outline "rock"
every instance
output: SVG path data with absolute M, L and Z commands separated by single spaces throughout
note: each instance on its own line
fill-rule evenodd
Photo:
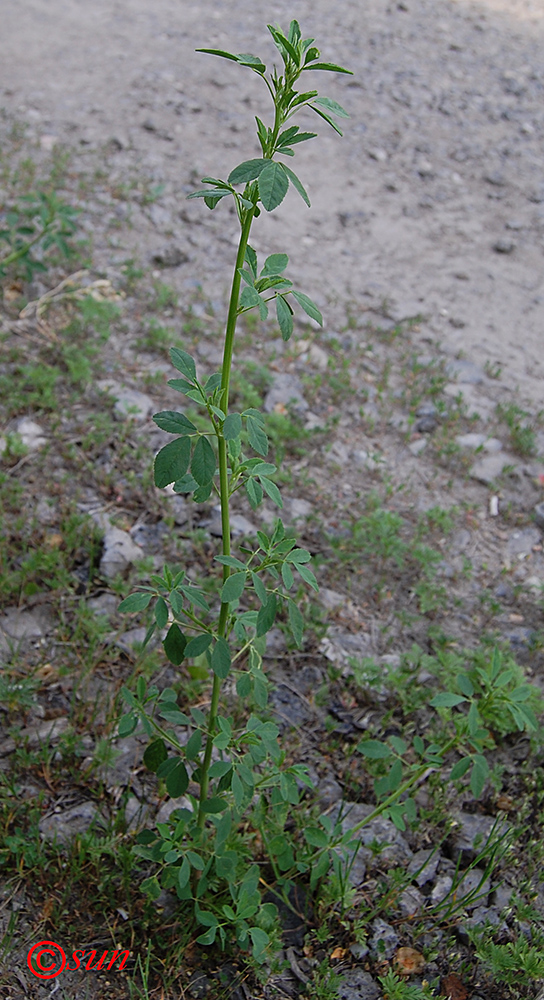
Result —
M 47 526 L 56 523 L 58 516 L 58 511 L 56 507 L 56 502 L 45 498 L 41 498 L 38 503 L 35 510 L 35 515 L 40 524 Z
M 473 814 L 462 811 L 452 812 L 452 817 L 458 825 L 451 833 L 451 852 L 454 863 L 460 858 L 462 865 L 469 865 L 487 844 L 492 830 L 496 822 L 495 818 L 477 813 Z M 500 828 L 500 832 L 504 832 L 507 827 L 503 824 Z
M 374 646 L 371 636 L 367 633 L 361 632 L 354 634 L 344 629 L 340 626 L 333 625 L 328 628 L 328 632 L 319 645 L 319 651 L 331 662 L 340 667 L 345 671 L 351 672 L 349 661 L 351 657 L 359 659 L 372 655 L 374 651 Z
M 104 824 L 104 820 L 96 806 L 91 802 L 83 802 L 69 808 L 62 812 L 43 817 L 39 823 L 39 830 L 43 839 L 67 845 L 76 835 L 87 833 L 91 827 Z
M 114 594 L 108 593 L 103 593 L 94 598 L 90 598 L 87 602 L 87 606 L 91 609 L 95 616 L 103 616 L 112 617 L 116 612 L 120 601 Z
M 518 461 L 512 456 L 503 451 L 490 454 L 482 458 L 473 465 L 469 472 L 470 477 L 487 485 L 492 484 L 502 473 L 505 466 L 516 466 Z
M 308 410 L 308 404 L 304 397 L 302 384 L 296 375 L 281 373 L 274 376 L 274 381 L 264 400 L 264 409 L 266 413 L 279 412 L 284 412 L 291 407 L 296 413 L 301 414 Z
M 43 429 L 38 423 L 29 418 L 25 417 L 20 419 L 15 423 L 14 428 L 15 432 L 19 435 L 24 446 L 31 451 L 39 450 L 47 444 L 47 438 Z
M 317 368 L 321 371 L 325 371 L 327 369 L 329 361 L 329 356 L 325 350 L 315 343 L 311 345 L 308 355 L 309 361 Z
M 540 528 L 544 529 L 544 502 L 541 502 L 534 507 L 534 518 L 535 522 Z
M 513 531 L 508 539 L 507 546 L 507 552 L 509 556 L 514 557 L 527 556 L 532 552 L 533 546 L 540 544 L 542 540 L 541 532 L 536 528 L 526 528 Z
M 314 510 L 313 505 L 308 501 L 302 498 L 293 498 L 285 500 L 284 509 L 284 513 L 283 520 L 289 524 L 304 520 L 310 516 Z
M 178 526 L 182 526 L 188 523 L 191 518 L 191 512 L 186 498 L 178 494 L 173 494 L 169 502 L 169 513 L 174 517 L 174 523 Z
M 212 984 L 209 978 L 201 971 L 191 973 L 186 989 L 190 997 L 194 1000 L 204 1000 L 210 992 Z
M 398 902 L 399 909 L 402 915 L 406 917 L 412 916 L 420 912 L 425 902 L 425 898 L 419 890 L 412 886 L 404 890 L 399 897 Z
M 369 941 L 370 950 L 380 959 L 390 960 L 397 950 L 399 943 L 399 937 L 394 928 L 381 918 L 378 918 L 371 923 L 372 932 L 368 939 Z
M 415 431 L 419 433 L 430 433 L 435 430 L 438 424 L 436 417 L 432 416 L 424 416 L 415 422 Z
M 455 438 L 456 443 L 462 448 L 471 449 L 475 450 L 480 448 L 489 453 L 495 453 L 502 450 L 502 443 L 497 438 L 489 437 L 484 434 L 474 432 L 461 435 L 457 435 Z
M 485 375 L 483 371 L 470 361 L 462 359 L 455 359 L 446 363 L 445 368 L 446 374 L 451 378 L 455 377 L 458 383 L 479 384 L 485 382 Z
M 171 212 L 165 207 L 154 202 L 149 208 L 148 211 L 149 216 L 153 224 L 157 229 L 161 229 L 165 231 L 171 230 L 173 225 L 173 218 Z
M 453 883 L 452 877 L 448 874 L 445 873 L 438 876 L 431 893 L 431 900 L 434 905 L 443 901 L 451 890 Z
M 515 890 L 510 886 L 504 883 L 499 885 L 494 890 L 493 888 L 491 898 L 494 908 L 500 912 L 509 906 L 513 894 Z
M 141 803 L 135 795 L 132 794 L 128 796 L 125 807 L 125 822 L 127 827 L 127 831 L 137 831 L 149 817 L 149 808 L 145 803 Z
M 44 634 L 43 624 L 40 619 L 37 613 L 23 611 L 19 611 L 18 608 L 8 608 L 0 618 L 0 632 L 4 633 L 12 639 L 19 640 L 26 639 L 41 638 Z
M 230 521 L 231 536 L 255 535 L 257 530 L 256 526 L 247 518 L 243 515 L 239 514 L 231 514 Z M 212 520 L 209 527 L 210 534 L 215 537 L 222 537 L 221 507 L 218 505 L 213 508 L 212 515 Z
M 419 455 L 426 448 L 428 444 L 428 440 L 424 438 L 419 438 L 409 443 L 408 450 L 415 456 Z
M 406 862 L 412 858 L 412 852 L 406 840 L 390 820 L 378 817 L 361 828 L 356 835 L 361 841 L 364 846 L 376 842 L 384 846 L 379 857 L 387 861 Z M 373 807 L 363 803 L 350 804 L 345 802 L 345 807 L 350 810 L 342 821 L 342 828 L 344 833 L 356 826 L 373 812 Z
M 47 720 L 38 726 L 30 726 L 20 730 L 16 741 L 11 737 L 3 741 L 0 745 L 0 756 L 8 755 L 14 751 L 18 745 L 27 745 L 31 747 L 42 746 L 56 741 L 65 733 L 69 730 L 69 723 L 67 718 L 60 717 L 53 720 Z
M 321 587 L 319 593 L 319 600 L 326 609 L 330 611 L 334 611 L 344 606 L 347 600 L 346 596 L 332 589 Z
M 343 973 L 342 979 L 337 988 L 337 995 L 340 1000 L 380 1000 L 382 993 L 381 989 L 369 973 L 359 968 L 355 967 L 350 969 Z
M 427 850 L 423 849 L 416 852 L 411 859 L 408 868 L 408 873 L 413 876 L 418 886 L 420 887 L 433 880 L 441 857 L 439 851 Z
M 155 408 L 154 402 L 148 395 L 137 390 L 131 389 L 109 379 L 98 381 L 97 387 L 115 398 L 114 414 L 117 419 L 125 419 L 130 418 L 139 421 L 144 421 Z
M 471 384 L 447 383 L 444 387 L 444 394 L 452 398 L 457 401 L 460 400 L 462 405 L 466 407 L 467 417 L 472 417 L 476 416 L 484 422 L 488 421 L 495 408 L 495 404 L 488 398 L 482 395 L 481 391 L 477 389 L 475 384 Z
M 111 642 L 112 638 L 115 642 L 115 645 L 130 656 L 133 657 L 135 653 L 139 650 L 144 641 L 147 630 L 145 627 L 139 627 L 130 629 L 120 635 L 114 634 L 108 638 Z M 153 640 L 151 640 L 150 646 L 153 646 Z
M 515 242 L 505 237 L 500 237 L 493 245 L 493 249 L 498 253 L 507 255 L 511 254 L 515 250 L 516 246 Z
M 131 565 L 144 557 L 144 550 L 133 541 L 129 533 L 110 525 L 106 530 L 103 542 L 103 553 L 100 562 L 100 573 L 110 579 L 123 572 Z
M 491 887 L 489 878 L 485 878 L 485 873 L 478 866 L 467 871 L 460 882 L 456 891 L 456 901 L 464 901 L 465 908 L 469 910 L 482 906 L 487 905 L 487 900 Z M 471 900 L 466 899 L 474 892 L 475 898 Z
M 166 268 L 174 268 L 189 261 L 189 255 L 178 246 L 174 244 L 170 244 L 152 254 L 152 262 Z
M 356 449 L 351 452 L 349 456 L 357 467 L 370 471 L 374 471 L 378 468 L 383 467 L 383 457 L 380 455 L 370 455 L 365 449 Z

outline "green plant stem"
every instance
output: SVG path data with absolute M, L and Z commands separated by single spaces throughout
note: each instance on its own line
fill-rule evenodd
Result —
M 223 357 L 221 386 L 222 392 L 221 403 L 224 414 L 228 414 L 228 409 L 231 369 L 241 281 L 240 270 L 243 266 L 255 209 L 248 209 L 243 219 L 240 238 L 233 276 L 226 327 Z M 198 819 L 198 826 L 203 830 L 205 819 L 204 804 L 207 798 L 209 782 L 209 774 L 221 685 L 221 679 L 214 673 L 205 750 L 201 774 Z M 231 551 L 230 537 L 229 485 L 227 443 L 222 434 L 218 432 L 218 455 L 222 532 L 222 555 L 229 556 Z M 224 601 L 221 605 L 218 626 L 218 637 L 226 637 L 229 606 Z M 223 565 L 223 585 L 230 575 L 230 566 Z

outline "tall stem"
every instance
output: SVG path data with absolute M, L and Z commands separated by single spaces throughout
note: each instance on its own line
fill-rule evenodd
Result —
M 247 211 L 243 219 L 241 233 L 233 276 L 227 320 L 223 356 L 221 390 L 222 388 L 221 407 L 226 415 L 228 410 L 231 368 L 238 309 L 241 278 L 239 271 L 243 266 L 254 212 L 254 208 Z M 203 829 L 205 821 L 204 804 L 207 798 L 209 782 L 209 774 L 221 685 L 221 679 L 214 673 L 205 750 L 201 773 L 198 819 L 198 826 Z M 222 554 L 226 556 L 230 555 L 230 525 L 228 464 L 227 445 L 223 435 L 218 434 L 218 454 L 222 532 Z M 221 603 L 217 635 L 226 637 L 229 603 Z M 223 565 L 223 585 L 230 575 L 230 567 Z

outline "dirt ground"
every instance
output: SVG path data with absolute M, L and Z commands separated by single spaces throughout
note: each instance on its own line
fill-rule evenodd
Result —
M 225 213 L 204 214 L 198 204 L 179 210 L 191 182 L 204 174 L 221 175 L 256 151 L 252 118 L 267 111 L 267 95 L 259 79 L 228 63 L 193 51 L 200 45 L 255 52 L 267 61 L 272 50 L 265 22 L 287 23 L 293 15 L 322 45 L 322 55 L 352 68 L 354 77 L 327 78 L 327 91 L 351 112 L 342 141 L 330 130 L 298 154 L 299 171 L 313 202 L 312 212 L 292 193 L 282 211 L 260 222 L 257 249 L 289 252 L 294 277 L 325 306 L 329 324 L 348 298 L 357 308 L 387 305 L 393 319 L 421 314 L 427 319 L 421 335 L 441 342 L 446 353 L 463 353 L 478 364 L 501 365 L 504 380 L 539 403 L 544 366 L 541 342 L 544 319 L 544 71 L 541 58 L 544 31 L 543 0 L 438 0 L 311 2 L 171 2 L 46 0 L 3 0 L 0 40 L 0 106 L 29 124 L 46 149 L 55 142 L 93 148 L 110 142 L 110 169 L 117 174 L 135 165 L 164 187 L 153 213 L 132 216 L 134 246 L 151 252 L 168 232 L 187 253 L 179 277 L 201 276 L 206 290 L 227 284 L 235 225 L 225 228 Z

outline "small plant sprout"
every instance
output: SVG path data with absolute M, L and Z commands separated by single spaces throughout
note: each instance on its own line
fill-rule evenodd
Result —
M 260 265 L 250 241 L 251 226 L 263 209 L 270 213 L 281 205 L 291 185 L 309 207 L 309 196 L 295 172 L 284 161 L 294 156 L 296 146 L 317 136 L 292 122 L 297 114 L 307 108 L 342 136 L 337 120 L 350 117 L 338 102 L 319 95 L 309 82 L 311 71 L 350 73 L 342 67 L 322 61 L 312 38 L 303 39 L 297 20 L 292 20 L 286 35 L 278 27 L 268 26 L 283 66 L 269 71 L 258 56 L 205 48 L 198 50 L 235 62 L 261 77 L 273 101 L 273 118 L 269 127 L 257 116 L 257 133 L 262 155 L 235 165 L 226 179 L 204 177 L 206 187 L 191 194 L 213 211 L 224 199 L 233 198 L 241 230 L 227 315 L 221 371 L 201 383 L 194 359 L 178 346 L 170 350 L 171 361 L 181 375 L 168 383 L 201 409 L 209 424 L 204 433 L 182 412 L 166 411 L 154 415 L 155 424 L 174 437 L 155 457 L 154 478 L 157 487 L 170 487 L 202 504 L 215 494 L 220 500 L 222 535 L 217 601 L 190 580 L 186 572 L 165 567 L 162 576 L 151 576 L 150 585 L 120 603 L 122 612 L 141 612 L 153 602 L 153 619 L 146 636 L 146 644 L 159 629 L 167 658 L 177 666 L 193 658 L 204 658 L 213 685 L 209 705 L 181 712 L 172 688 L 160 692 L 140 678 L 135 692 L 123 691 L 130 710 L 120 721 L 120 735 L 129 735 L 140 724 L 150 737 L 143 762 L 164 781 L 171 797 L 187 796 L 171 821 L 140 835 L 138 850 L 142 857 L 160 863 L 161 873 L 148 879 L 145 888 L 156 897 L 163 887 L 175 887 L 178 897 L 191 905 L 201 944 L 223 943 L 234 935 L 241 948 L 250 948 L 256 961 L 263 961 L 277 915 L 274 904 L 260 902 L 261 873 L 238 834 L 242 815 L 253 808 L 275 833 L 268 844 L 277 890 L 287 898 L 281 874 L 292 865 L 292 851 L 283 833 L 288 810 L 300 800 L 297 780 L 310 784 L 302 767 L 284 767 L 277 725 L 251 714 L 236 728 L 233 718 L 219 713 L 222 684 L 235 676 L 237 695 L 263 710 L 267 701 L 267 680 L 261 665 L 266 635 L 279 615 L 285 615 L 296 644 L 302 643 L 303 618 L 293 594 L 298 580 L 318 590 L 308 552 L 287 535 L 280 517 L 269 531 L 257 531 L 257 547 L 242 560 L 231 553 L 230 504 L 233 494 L 244 489 L 252 509 L 257 509 L 266 494 L 279 509 L 283 499 L 273 477 L 277 467 L 266 459 L 269 446 L 262 412 L 252 407 L 240 413 L 229 410 L 229 395 L 236 327 L 239 316 L 255 310 L 264 321 L 273 303 L 282 338 L 287 342 L 293 333 L 293 314 L 297 306 L 322 326 L 322 316 L 316 304 L 287 277 L 288 256 L 274 252 Z M 174 735 L 173 727 L 185 729 L 186 739 Z

